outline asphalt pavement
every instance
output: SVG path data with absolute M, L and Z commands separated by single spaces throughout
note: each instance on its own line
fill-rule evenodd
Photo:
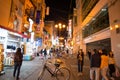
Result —
M 37 80 L 38 75 L 41 69 L 43 62 L 43 60 L 41 60 L 37 57 L 31 61 L 23 61 L 23 63 L 21 69 L 20 76 L 20 80 Z M 15 78 L 13 76 L 13 71 L 14 67 L 4 67 L 5 74 L 1 75 L 0 76 L 0 80 L 15 80 Z
M 39 57 L 34 57 L 36 58 L 30 61 L 23 61 L 23 63 L 21 69 L 20 76 L 20 80 L 37 80 L 38 78 L 39 73 L 42 71 L 43 65 L 45 61 L 46 60 L 44 60 Z M 76 63 L 75 59 L 74 61 L 75 57 L 68 57 L 64 59 L 62 59 L 65 63 L 68 69 L 69 67 L 71 74 L 70 80 L 78 80 L 78 78 L 76 74 L 77 74 L 76 71 L 77 65 L 76 67 Z M 0 76 L 0 80 L 15 80 L 14 76 L 13 78 L 13 73 L 14 67 L 13 66 L 11 67 L 4 67 L 5 74 L 1 75 Z M 56 78 L 51 76 L 51 74 L 50 74 L 46 71 L 45 70 L 44 80 L 56 80 Z M 69 64 L 71 63 L 71 60 L 73 64 Z M 74 63 L 75 61 L 75 65 Z
M 39 57 L 34 57 L 36 58 L 30 61 L 23 61 L 22 68 L 21 66 L 20 80 L 37 80 L 38 78 L 39 73 L 42 71 L 43 65 L 45 61 L 46 60 L 44 60 Z M 66 57 L 67 58 L 62 59 L 65 63 L 68 68 L 70 69 L 71 75 L 70 80 L 90 80 L 89 77 L 89 69 L 90 71 L 89 63 L 90 63 L 88 58 L 86 55 L 85 57 L 83 69 L 83 75 L 79 76 L 78 75 L 77 66 L 77 62 L 76 55 L 70 55 Z M 13 67 L 4 67 L 5 74 L 1 75 L 0 76 L 0 80 L 15 80 L 15 78 L 13 76 Z M 45 71 L 44 80 L 56 80 L 56 78 L 51 76 L 47 71 Z M 120 80 L 120 78 L 115 78 L 115 80 Z

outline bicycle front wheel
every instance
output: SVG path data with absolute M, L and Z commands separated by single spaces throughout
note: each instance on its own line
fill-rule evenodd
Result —
M 42 71 L 39 73 L 38 80 L 43 80 L 43 76 L 45 71 L 45 66 L 44 66 Z
M 70 70 L 68 68 L 64 67 L 60 68 L 56 71 L 56 79 L 59 80 L 70 80 Z

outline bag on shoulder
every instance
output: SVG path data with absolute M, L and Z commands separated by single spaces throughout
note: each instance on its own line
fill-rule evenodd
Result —
M 119 68 L 116 68 L 115 75 L 116 77 L 120 77 L 120 73 L 118 69 Z
M 22 61 L 22 58 L 20 56 L 16 55 L 14 59 L 14 61 L 18 62 Z

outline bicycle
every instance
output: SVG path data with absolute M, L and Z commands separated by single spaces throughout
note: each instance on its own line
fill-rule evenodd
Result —
M 63 62 L 61 60 L 57 59 L 55 59 L 55 64 L 54 62 L 55 69 L 56 70 L 52 71 L 47 64 L 51 64 L 53 62 L 49 61 L 46 61 L 43 67 L 43 69 L 41 73 L 39 74 L 38 79 L 39 80 L 43 80 L 43 77 L 46 69 L 49 73 L 50 73 L 52 77 L 54 77 L 58 80 L 70 80 L 70 70 L 65 66 L 61 66 L 61 65 Z

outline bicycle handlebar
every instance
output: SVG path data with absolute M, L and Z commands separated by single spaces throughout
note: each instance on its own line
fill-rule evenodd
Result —
M 48 59 L 45 64 L 47 66 L 52 65 L 52 64 L 56 66 L 54 67 L 58 67 L 64 62 L 62 60 L 58 59 Z

